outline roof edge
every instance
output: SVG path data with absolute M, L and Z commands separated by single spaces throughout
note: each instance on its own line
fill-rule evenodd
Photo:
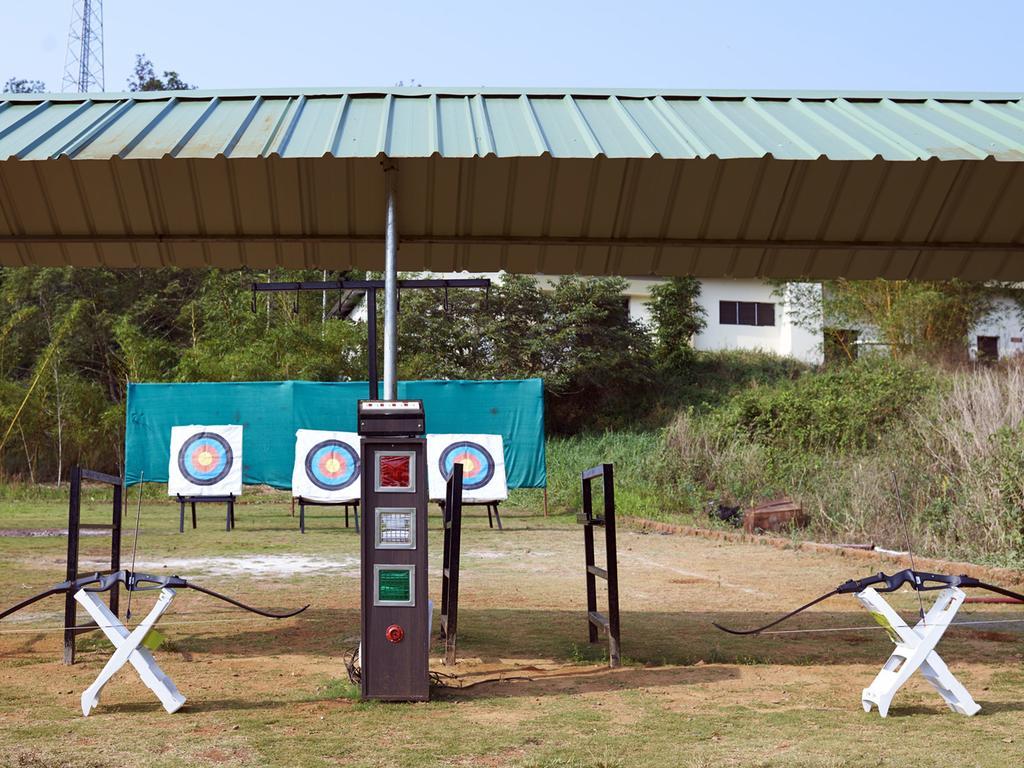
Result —
M 1013 92 L 842 90 L 758 89 L 747 90 L 735 89 L 580 88 L 484 87 L 368 87 L 249 88 L 231 89 L 200 89 L 184 91 L 139 91 L 79 93 L 1 93 L 0 101 L 20 101 L 29 102 L 52 101 L 78 102 L 90 99 L 97 101 L 132 100 L 165 100 L 172 97 L 180 99 L 241 98 L 267 97 L 276 98 L 351 96 L 379 97 L 387 95 L 409 97 L 454 96 L 562 97 L 566 96 L 593 97 L 696 99 L 703 97 L 729 99 L 751 98 L 769 100 L 797 99 L 802 100 L 831 100 L 835 99 L 917 101 L 982 101 L 1003 102 L 1024 100 L 1024 90 Z

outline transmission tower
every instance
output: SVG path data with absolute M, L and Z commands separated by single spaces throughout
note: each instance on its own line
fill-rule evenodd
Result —
M 104 90 L 103 17 L 102 0 L 72 0 L 72 16 L 68 36 L 68 41 L 62 85 L 62 91 L 92 92 Z

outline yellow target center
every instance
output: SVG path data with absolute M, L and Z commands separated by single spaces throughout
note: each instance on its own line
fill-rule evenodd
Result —
M 331 456 L 325 463 L 325 468 L 328 473 L 334 474 L 340 471 L 341 467 L 341 463 L 337 457 Z
M 196 457 L 197 462 L 201 467 L 206 468 L 212 466 L 214 462 L 214 458 L 212 454 L 209 450 L 201 450 Z

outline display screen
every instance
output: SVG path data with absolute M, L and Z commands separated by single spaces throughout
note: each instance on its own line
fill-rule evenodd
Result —
M 382 602 L 391 602 L 410 603 L 412 599 L 412 575 L 410 570 L 406 568 L 396 568 L 392 569 L 380 568 L 377 572 L 377 601 Z
M 379 489 L 412 489 L 412 456 L 408 454 L 378 454 L 379 465 L 378 480 Z

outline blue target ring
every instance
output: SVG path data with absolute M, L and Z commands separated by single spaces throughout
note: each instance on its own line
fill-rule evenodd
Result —
M 337 439 L 328 439 L 313 446 L 307 453 L 305 459 L 305 471 L 309 480 L 320 489 L 327 491 L 340 491 L 354 483 L 359 473 L 359 457 L 357 451 L 349 444 Z
M 178 453 L 178 468 L 184 478 L 193 484 L 203 486 L 215 485 L 227 476 L 233 465 L 233 452 L 228 442 L 221 435 L 211 432 L 199 432 L 187 438 Z
M 439 469 L 442 476 L 446 480 L 450 478 L 453 470 L 453 465 L 457 462 L 463 464 L 463 490 L 476 490 L 488 484 L 494 476 L 495 468 L 495 462 L 489 451 L 480 444 L 470 441 L 458 441 L 445 448 L 439 459 Z

